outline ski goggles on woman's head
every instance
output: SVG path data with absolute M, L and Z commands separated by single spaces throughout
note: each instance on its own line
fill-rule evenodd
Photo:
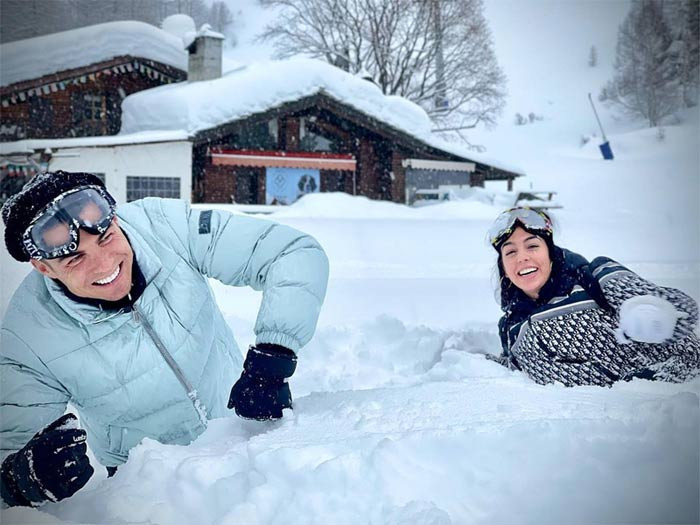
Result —
M 102 234 L 108 229 L 115 215 L 115 201 L 102 187 L 90 185 L 72 189 L 58 196 L 41 211 L 37 214 L 23 234 L 22 242 L 27 254 L 34 259 L 52 259 L 72 254 L 78 250 L 79 242 L 79 232 L 81 228 L 94 235 Z
M 552 222 L 544 213 L 528 208 L 512 208 L 502 213 L 498 216 L 489 230 L 489 241 L 496 249 L 500 243 L 511 235 L 519 223 L 529 230 L 538 230 L 550 235 L 553 233 Z

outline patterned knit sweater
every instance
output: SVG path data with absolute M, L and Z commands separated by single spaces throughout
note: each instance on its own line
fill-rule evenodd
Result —
M 658 286 L 644 279 L 607 257 L 598 257 L 589 264 L 582 256 L 554 246 L 552 275 L 541 291 L 537 300 L 531 299 L 514 286 L 501 292 L 504 314 L 498 324 L 504 351 L 499 361 L 508 366 L 522 370 L 539 384 L 559 382 L 567 386 L 582 385 L 610 385 L 617 380 L 635 377 L 681 382 L 700 374 L 700 343 L 694 329 L 698 321 L 698 305 L 691 297 L 676 289 Z M 647 294 L 666 299 L 687 316 L 678 320 L 672 339 L 661 344 L 636 343 L 620 344 L 613 334 L 619 323 L 619 308 L 626 299 Z

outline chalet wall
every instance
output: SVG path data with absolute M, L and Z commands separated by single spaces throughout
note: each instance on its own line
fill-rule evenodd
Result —
M 344 192 L 353 195 L 353 172 L 349 171 L 325 170 L 321 170 L 320 175 L 320 192 Z
M 287 117 L 280 119 L 279 138 L 280 136 L 280 148 L 286 151 L 299 151 L 300 133 L 300 122 L 298 117 Z
M 378 195 L 375 188 L 376 184 L 376 175 L 375 171 L 377 162 L 375 154 L 373 141 L 364 136 L 360 138 L 360 142 L 356 157 L 357 161 L 357 193 L 368 197 L 372 199 L 377 199 Z
M 235 168 L 230 166 L 216 166 L 209 164 L 206 168 L 205 182 L 204 187 L 204 202 L 211 203 L 231 203 L 236 188 L 235 183 Z
M 49 170 L 81 171 L 104 174 L 107 188 L 119 203 L 127 202 L 127 177 L 175 177 L 180 179 L 180 198 L 191 201 L 192 145 L 189 141 L 174 142 L 121 145 L 113 145 L 102 147 L 84 147 L 61 149 L 59 155 L 53 157 L 49 163 Z
M 391 167 L 391 171 L 393 175 L 392 194 L 391 192 L 393 202 L 398 202 L 403 203 L 405 200 L 405 190 L 406 186 L 405 171 L 402 165 L 402 160 L 408 156 L 406 152 L 402 152 L 397 149 L 392 150 Z
M 477 169 L 476 171 L 471 174 L 470 179 L 470 186 L 485 187 L 485 173 L 482 171 Z
M 208 158 L 204 170 L 204 196 L 202 202 L 213 203 L 230 203 L 235 202 L 243 204 L 264 204 L 266 199 L 266 180 L 264 168 L 247 168 L 232 166 L 222 166 L 212 165 Z

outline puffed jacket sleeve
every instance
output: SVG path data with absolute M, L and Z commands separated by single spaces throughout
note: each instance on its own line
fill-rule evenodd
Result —
M 186 248 L 190 262 L 204 275 L 234 286 L 249 286 L 262 292 L 262 300 L 255 326 L 256 342 L 282 345 L 296 352 L 310 340 L 314 332 L 326 290 L 329 270 L 328 259 L 318 242 L 311 236 L 293 228 L 268 220 L 211 209 L 193 209 L 187 203 L 177 200 L 157 199 L 145 205 L 158 204 L 164 220 L 171 225 Z
M 9 330 L 3 328 L 0 332 L 0 410 L 0 461 L 4 460 L 6 456 L 20 449 L 42 428 L 63 415 L 70 397 L 63 387 L 35 354 L 19 337 Z
M 686 314 L 678 319 L 673 336 L 673 340 L 678 340 L 692 334 L 698 322 L 698 304 L 689 296 L 678 289 L 659 286 L 641 277 L 619 263 L 607 257 L 598 257 L 591 262 L 589 266 L 590 274 L 597 283 L 611 309 L 617 313 L 624 301 L 633 297 L 643 295 L 650 295 L 662 298 L 670 302 L 678 312 Z

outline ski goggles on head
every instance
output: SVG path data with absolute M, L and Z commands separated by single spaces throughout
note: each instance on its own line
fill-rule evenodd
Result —
M 511 235 L 519 223 L 529 230 L 539 230 L 551 235 L 553 231 L 551 220 L 545 214 L 529 208 L 512 208 L 502 213 L 498 216 L 489 230 L 489 241 L 495 249 L 503 240 Z
M 115 201 L 101 186 L 91 185 L 72 189 L 58 196 L 36 215 L 23 234 L 22 242 L 27 254 L 33 259 L 52 259 L 72 254 L 78 250 L 79 242 L 79 232 L 81 228 L 94 235 L 102 234 L 108 229 L 115 215 Z

